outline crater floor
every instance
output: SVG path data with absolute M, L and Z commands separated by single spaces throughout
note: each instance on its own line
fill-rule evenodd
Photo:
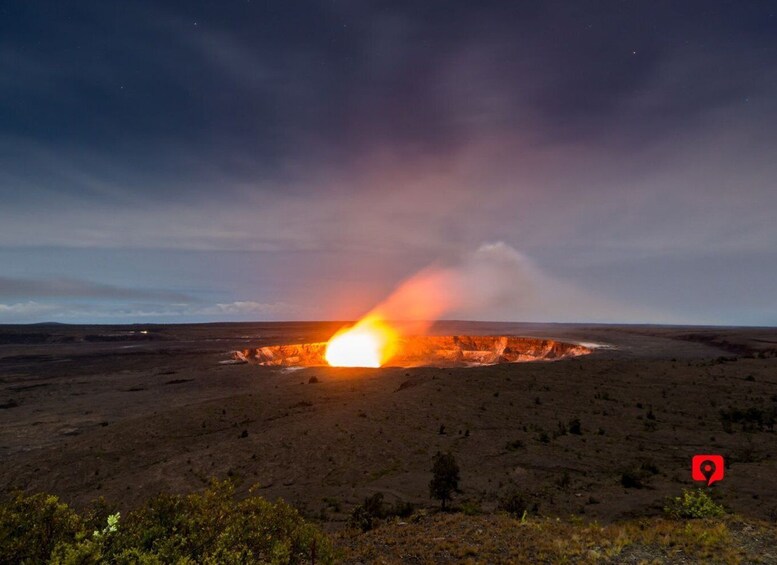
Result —
M 385 367 L 462 367 L 533 361 L 547 361 L 589 354 L 592 350 L 584 345 L 548 339 L 512 336 L 415 336 L 398 339 L 396 354 L 386 363 Z M 277 345 L 246 349 L 235 352 L 235 359 L 266 366 L 303 367 L 327 366 L 324 358 L 327 342 L 301 344 Z

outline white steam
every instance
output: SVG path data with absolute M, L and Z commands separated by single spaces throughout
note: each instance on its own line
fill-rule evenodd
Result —
M 423 333 L 433 321 L 440 319 L 458 319 L 504 321 L 561 322 L 607 322 L 624 316 L 649 321 L 656 318 L 656 313 L 651 313 L 586 292 L 546 274 L 526 256 L 503 242 L 487 243 L 450 266 L 436 266 L 425 269 L 403 282 L 389 297 L 371 312 L 389 320 L 413 321 L 414 325 L 407 331 Z

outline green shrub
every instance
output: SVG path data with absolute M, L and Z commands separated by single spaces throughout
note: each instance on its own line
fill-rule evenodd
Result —
M 105 562 L 110 554 L 110 545 L 118 528 L 120 514 L 116 513 L 107 517 L 105 528 L 94 530 L 90 535 L 85 531 L 77 534 L 75 543 L 64 541 L 57 545 L 51 555 L 49 562 L 53 565 L 95 565 Z
M 348 523 L 349 527 L 357 529 L 366 532 L 371 530 L 374 526 L 375 520 L 364 507 L 362 504 L 354 508 L 349 518 Z
M 250 563 L 255 562 L 285 564 L 306 563 L 314 559 L 322 564 L 335 561 L 331 542 L 317 528 L 305 522 L 295 510 L 281 501 L 273 503 L 253 495 L 241 500 L 235 498 L 233 484 L 225 481 L 212 483 L 204 492 L 187 495 L 159 495 L 120 521 L 118 513 L 109 515 L 98 529 L 90 529 L 87 522 L 66 505 L 47 495 L 19 496 L 0 508 L 0 563 L 50 563 L 60 565 L 102 563 Z
M 55 547 L 62 542 L 75 542 L 77 534 L 84 532 L 84 523 L 79 515 L 55 496 L 41 493 L 29 496 L 22 493 L 16 493 L 11 499 L 0 505 L 0 563 L 38 563 L 46 561 Z
M 678 519 L 686 519 L 709 518 L 719 517 L 725 514 L 725 509 L 720 505 L 714 502 L 710 495 L 702 489 L 684 489 L 682 495 L 670 499 L 664 509 L 665 513 L 671 517 Z
M 282 501 L 272 503 L 258 496 L 250 496 L 242 500 L 235 500 L 232 482 L 214 482 L 204 493 L 181 496 L 162 495 L 129 516 L 122 529 L 120 549 L 139 549 L 157 556 L 164 562 L 174 562 L 183 557 L 199 562 L 233 563 L 263 561 L 278 563 L 296 563 L 310 560 L 311 553 L 315 550 L 318 559 L 324 562 L 331 558 L 331 547 L 327 539 L 312 525 L 305 523 L 296 510 Z
M 365 498 L 362 505 L 356 506 L 353 510 L 349 519 L 349 526 L 360 530 L 364 532 L 371 530 L 375 525 L 376 521 L 386 517 L 386 512 L 384 508 L 383 494 L 379 492 Z

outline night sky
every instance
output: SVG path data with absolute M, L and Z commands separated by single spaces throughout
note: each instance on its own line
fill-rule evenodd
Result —
M 457 264 L 485 245 L 510 264 L 516 296 L 500 305 L 463 307 L 447 316 L 470 319 L 777 325 L 777 2 L 610 2 L 262 1 L 182 2 L 9 0 L 0 3 L 0 322 L 178 322 L 228 320 L 347 319 L 359 316 L 404 279 L 429 264 Z

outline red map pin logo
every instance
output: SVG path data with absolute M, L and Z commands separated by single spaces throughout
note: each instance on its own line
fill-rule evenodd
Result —
M 721 481 L 724 477 L 724 459 L 722 455 L 712 454 L 693 455 L 691 468 L 693 481 L 705 481 L 709 487 L 713 482 Z

